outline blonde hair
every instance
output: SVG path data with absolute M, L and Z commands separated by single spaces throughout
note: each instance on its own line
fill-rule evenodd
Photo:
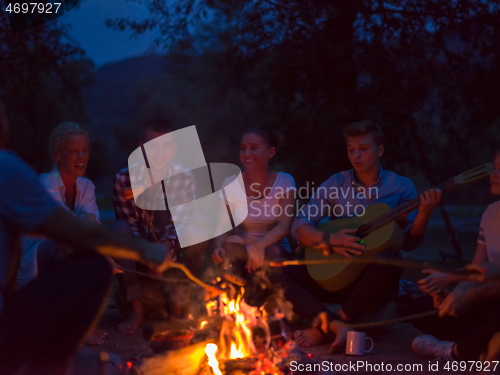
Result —
M 85 134 L 85 135 L 89 141 L 88 132 L 75 122 L 68 121 L 58 124 L 53 130 L 50 136 L 49 141 L 49 153 L 52 153 L 53 150 L 60 150 L 60 146 L 64 143 L 69 136 L 75 134 Z

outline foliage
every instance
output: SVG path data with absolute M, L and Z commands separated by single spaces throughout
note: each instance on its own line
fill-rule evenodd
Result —
M 49 134 L 58 123 L 69 120 L 80 122 L 84 125 L 87 121 L 83 105 L 82 88 L 92 82 L 93 63 L 85 57 L 84 51 L 67 36 L 68 27 L 55 21 L 20 32 L 12 32 L 9 25 L 6 14 L 2 12 L 0 18 L 0 95 L 5 104 L 7 114 L 10 125 L 10 147 L 39 171 L 46 171 L 50 166 L 49 156 L 46 147 Z

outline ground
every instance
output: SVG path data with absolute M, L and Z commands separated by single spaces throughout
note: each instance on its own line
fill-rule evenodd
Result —
M 465 371 L 445 371 L 443 362 L 438 363 L 439 370 L 435 371 L 435 363 L 432 372 L 429 368 L 429 361 L 417 357 L 411 350 L 411 342 L 420 332 L 408 323 L 401 323 L 395 325 L 389 333 L 381 336 L 374 337 L 374 348 L 372 352 L 363 357 L 352 357 L 344 355 L 328 355 L 328 345 L 303 350 L 312 354 L 317 358 L 324 358 L 339 364 L 353 364 L 357 361 L 365 361 L 371 365 L 384 364 L 385 372 L 380 368 L 374 367 L 372 372 L 362 368 L 350 373 L 363 374 L 379 374 L 392 372 L 386 369 L 388 364 L 392 366 L 392 371 L 396 373 L 398 364 L 407 367 L 400 372 L 407 374 L 455 374 L 466 374 L 471 372 Z M 95 349 L 116 354 L 125 360 L 132 360 L 153 354 L 149 342 L 143 339 L 140 331 L 133 336 L 126 336 L 117 332 L 116 327 L 123 319 L 111 300 L 111 306 L 105 312 L 99 326 L 110 334 L 105 344 Z M 449 210 L 464 252 L 465 261 L 472 259 L 481 214 L 484 208 L 469 208 L 463 209 L 455 207 Z M 441 261 L 440 251 L 452 252 L 444 226 L 439 214 L 437 212 L 431 221 L 425 243 L 420 249 L 409 254 L 414 259 L 421 259 Z M 415 277 L 408 273 L 403 273 L 404 279 L 415 281 Z M 421 369 L 414 366 L 422 364 Z

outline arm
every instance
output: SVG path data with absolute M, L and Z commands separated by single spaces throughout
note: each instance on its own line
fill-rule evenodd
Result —
M 130 183 L 125 180 L 130 177 L 126 174 L 118 173 L 115 177 L 113 184 L 113 201 L 116 220 L 125 220 L 130 226 L 136 238 L 137 237 L 141 237 L 141 233 L 139 226 L 137 211 L 135 204 L 133 201 L 134 197 Z
M 85 219 L 85 217 L 89 218 L 91 214 L 96 221 L 100 222 L 100 218 L 99 211 L 96 201 L 95 192 L 95 188 L 94 184 L 89 180 L 85 190 L 81 193 L 83 194 L 81 205 L 81 211 L 79 215 L 81 219 Z
M 77 252 L 83 252 L 96 251 L 104 255 L 120 258 L 132 259 L 147 264 L 155 263 L 160 264 L 165 260 L 166 254 L 166 247 L 155 245 L 143 240 L 122 236 L 98 224 L 80 220 L 65 210 L 61 207 L 57 207 L 35 230 L 56 240 L 64 243 L 70 246 Z
M 500 282 L 495 281 L 480 284 L 472 282 L 461 282 L 446 298 L 439 306 L 439 315 L 442 316 L 448 315 L 455 316 L 459 316 L 466 312 L 471 304 L 478 302 L 490 300 L 496 300 L 500 295 Z
M 428 223 L 434 209 L 440 203 L 442 192 L 438 189 L 430 189 L 419 196 L 421 202 L 416 216 L 413 222 L 405 233 L 405 243 L 403 246 L 403 250 L 413 250 L 419 247 L 425 236 Z
M 329 208 L 333 206 L 333 202 L 327 194 L 331 187 L 336 184 L 332 176 L 320 186 L 313 195 L 310 201 L 298 214 L 292 224 L 291 233 L 294 238 L 303 246 L 315 246 L 320 244 L 326 240 L 328 247 L 323 250 L 327 255 L 331 248 L 336 252 L 350 258 L 349 253 L 358 254 L 365 248 L 358 243 L 360 238 L 348 235 L 356 230 L 344 230 L 335 234 L 327 234 L 315 228 L 321 220 L 328 214 Z
M 483 274 L 478 276 L 477 275 L 465 276 L 437 272 L 431 269 L 422 271 L 425 273 L 430 273 L 431 275 L 418 281 L 419 286 L 422 291 L 432 294 L 442 290 L 451 284 L 460 282 L 466 278 L 472 279 L 473 277 L 477 277 L 478 281 L 482 279 L 480 277 L 487 278 L 481 268 L 475 268 Z M 478 242 L 473 260 L 471 265 L 477 266 L 488 262 L 486 250 L 486 244 Z M 457 287 L 466 289 L 472 285 L 468 283 L 460 283 Z M 492 269 L 490 273 L 494 273 Z
M 265 250 L 268 246 L 272 245 L 282 240 L 289 233 L 295 210 L 295 199 L 293 191 L 288 191 L 279 201 L 281 214 L 277 219 L 277 225 L 258 241 L 254 244 L 251 252 L 249 252 L 249 259 L 246 268 L 250 271 L 259 269 L 264 264 Z

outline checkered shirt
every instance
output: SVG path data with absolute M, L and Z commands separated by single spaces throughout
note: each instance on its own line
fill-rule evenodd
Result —
M 179 230 L 186 225 L 189 217 L 189 211 L 190 205 L 181 203 L 193 202 L 196 197 L 196 190 L 195 179 L 192 173 L 183 168 L 177 164 L 171 163 L 169 171 L 169 176 L 174 175 L 164 180 L 165 189 L 170 202 L 175 201 L 176 205 L 170 211 L 167 206 L 167 213 L 164 211 L 145 210 L 138 207 L 132 194 L 131 179 L 128 168 L 123 169 L 116 174 L 113 184 L 113 199 L 115 214 L 117 220 L 122 219 L 129 223 L 135 236 L 154 241 L 155 237 L 149 219 L 155 224 L 159 221 L 163 223 L 160 228 L 155 225 L 156 235 L 160 243 L 167 241 L 172 241 L 177 238 L 177 234 L 172 217 L 176 217 L 176 223 Z M 164 200 L 163 190 L 160 183 L 155 187 L 150 188 L 155 200 Z M 145 164 L 138 166 L 140 172 L 144 172 Z M 132 176 L 143 176 L 145 173 L 133 173 Z M 166 219 L 158 220 L 160 215 L 167 215 Z

